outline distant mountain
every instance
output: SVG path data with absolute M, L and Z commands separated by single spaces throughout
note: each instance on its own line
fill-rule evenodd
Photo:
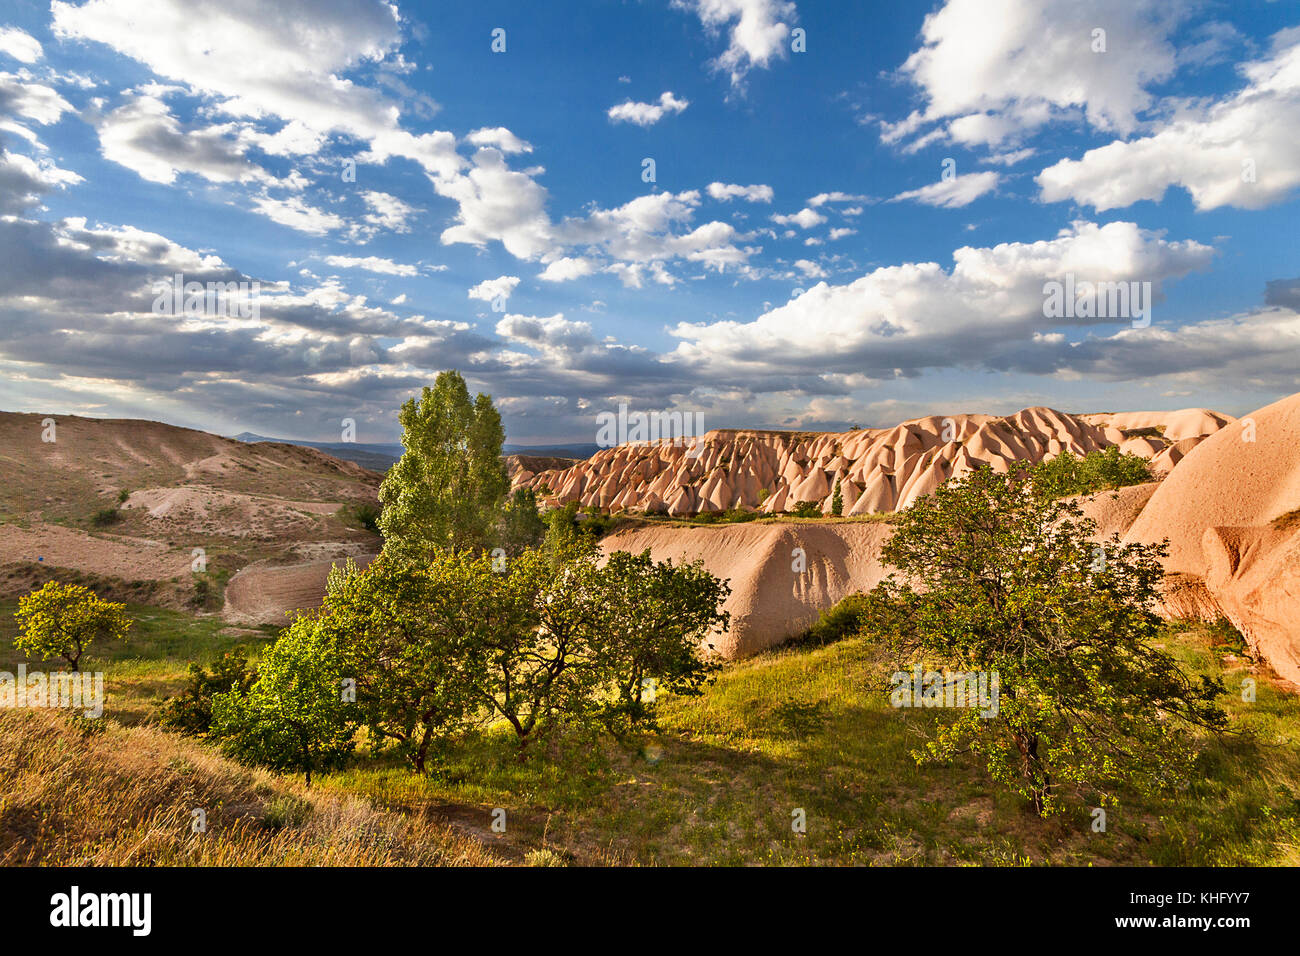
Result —
M 305 446 L 319 450 L 339 459 L 353 462 L 371 470 L 384 472 L 399 459 L 404 449 L 400 443 L 316 442 L 269 437 L 249 432 L 244 432 L 232 437 L 241 442 L 269 442 Z M 505 455 L 527 455 L 541 457 L 581 459 L 589 458 L 601 448 L 593 442 L 561 445 L 529 445 L 505 444 L 502 449 Z
M 398 443 L 317 442 L 285 439 L 258 435 L 250 432 L 244 432 L 232 437 L 236 440 L 248 443 L 257 442 L 269 442 L 302 446 L 314 448 L 341 460 L 353 462 L 368 469 L 382 473 L 387 471 L 400 457 L 404 447 Z

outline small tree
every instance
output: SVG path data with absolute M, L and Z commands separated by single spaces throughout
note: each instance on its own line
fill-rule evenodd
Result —
M 843 510 L 843 499 L 840 480 L 837 478 L 835 482 L 832 499 L 831 512 L 832 516 L 842 516 Z
M 865 621 L 909 658 L 919 657 L 963 671 L 997 673 L 1001 693 L 994 717 L 967 708 L 915 756 L 919 762 L 948 760 L 965 749 L 982 756 L 992 777 L 1029 799 L 1040 816 L 1057 811 L 1062 790 L 1098 794 L 1103 802 L 1114 802 L 1114 788 L 1124 783 L 1144 792 L 1185 780 L 1191 761 L 1188 725 L 1221 729 L 1227 717 L 1213 701 L 1224 690 L 1220 681 L 1188 678 L 1171 656 L 1154 646 L 1161 626 L 1151 609 L 1162 574 L 1163 545 L 1121 544 L 1116 535 L 1103 547 L 1088 541 L 1096 527 L 1072 501 L 1048 501 L 1034 490 L 1028 474 L 998 474 L 985 466 L 960 481 L 948 482 L 901 514 L 882 557 L 902 574 L 892 573 L 869 597 Z
M 197 663 L 189 663 L 186 686 L 180 694 L 167 700 L 160 709 L 159 718 L 162 725 L 186 735 L 207 735 L 211 728 L 213 699 L 216 695 L 234 690 L 245 693 L 249 690 L 256 678 L 256 669 L 250 666 L 246 653 L 240 648 L 226 653 L 213 664 L 210 673 Z
M 505 430 L 489 396 L 480 393 L 472 402 L 464 379 L 455 370 L 439 373 L 433 388 L 424 388 L 419 400 L 409 398 L 399 412 L 405 450 L 400 460 L 386 473 L 379 495 L 383 508 L 378 524 L 387 548 L 415 556 L 426 556 L 434 550 L 474 550 L 487 545 L 499 516 L 498 508 L 510 485 L 501 454 Z
M 27 655 L 43 660 L 60 657 L 67 661 L 73 671 L 79 671 L 79 660 L 95 639 L 124 639 L 132 624 L 123 604 L 104 601 L 84 586 L 49 581 L 40 589 L 20 598 L 18 611 L 14 614 L 21 630 L 14 640 L 15 647 Z
M 235 688 L 212 698 L 212 735 L 220 739 L 223 752 L 242 762 L 266 766 L 274 770 L 302 772 L 310 787 L 313 773 L 340 766 L 354 748 L 355 708 L 343 698 L 345 671 L 327 630 L 313 617 L 299 616 L 281 635 L 259 663 L 258 678 L 245 693 Z
M 1031 470 L 1035 491 L 1047 498 L 1052 499 L 1081 494 L 1088 494 L 1151 481 L 1152 477 L 1148 461 L 1140 456 L 1121 452 L 1117 446 L 1079 456 L 1064 451 L 1052 459 L 1039 462 Z

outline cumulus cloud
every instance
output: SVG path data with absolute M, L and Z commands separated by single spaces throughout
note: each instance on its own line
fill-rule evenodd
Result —
M 1044 202 L 1070 200 L 1104 210 L 1124 207 L 1141 200 L 1160 200 L 1171 185 L 1186 188 L 1199 211 L 1229 205 L 1255 210 L 1288 199 L 1300 183 L 1300 154 L 1295 147 L 1295 130 L 1300 127 L 1300 26 L 1275 34 L 1271 55 L 1239 68 L 1247 84 L 1239 92 L 1216 101 L 1193 101 L 1181 105 L 1153 134 L 1089 150 L 1078 160 L 1064 159 L 1042 171 L 1036 179 Z
M 1139 125 L 1138 115 L 1152 105 L 1151 87 L 1171 77 L 1177 68 L 1176 50 L 1170 38 L 1194 5 L 1182 0 L 1097 0 L 1083 5 L 1073 0 L 950 0 L 926 17 L 921 30 L 922 45 L 903 63 L 899 74 L 919 88 L 926 105 L 899 122 L 882 124 L 882 140 L 897 143 L 919 134 L 931 142 L 936 134 L 968 146 L 1011 143 L 1053 120 L 1081 119 L 1099 130 L 1128 134 Z M 1094 52 L 1100 39 L 1093 30 L 1104 29 L 1105 52 Z
M 343 217 L 311 205 L 298 196 L 279 199 L 263 195 L 252 198 L 251 207 L 254 211 L 279 224 L 309 235 L 323 235 L 332 230 L 343 228 L 346 223 Z
M 43 48 L 37 40 L 24 31 L 16 27 L 0 27 L 0 52 L 24 63 L 31 64 L 41 59 L 43 55 Z
M 495 279 L 485 280 L 468 290 L 468 298 L 489 302 L 499 300 L 507 301 L 521 281 L 519 277 L 504 275 Z
M 713 69 L 728 74 L 733 87 L 741 87 L 748 72 L 754 68 L 767 68 L 772 61 L 787 56 L 791 25 L 798 15 L 795 4 L 786 0 L 673 0 L 673 5 L 696 14 L 707 31 L 716 33 L 726 29 L 728 37 L 728 48 L 712 62 Z
M 17 73 L 0 73 L 0 113 L 28 119 L 42 125 L 47 125 L 57 122 L 64 112 L 73 112 L 73 107 L 49 85 L 37 81 L 24 70 Z
M 81 176 L 74 172 L 59 167 L 48 159 L 34 160 L 22 154 L 15 154 L 0 150 L 0 215 L 17 214 L 38 203 L 42 195 L 83 181 Z
M 774 191 L 772 187 L 767 185 L 752 185 L 746 186 L 713 182 L 707 187 L 707 191 L 711 198 L 724 202 L 738 198 L 748 202 L 757 202 L 770 203 L 774 197 Z
M 467 142 L 477 147 L 492 146 L 507 154 L 527 153 L 533 150 L 532 145 L 516 136 L 513 132 L 504 127 L 476 129 L 465 138 Z
M 582 257 L 563 257 L 550 263 L 544 271 L 537 277 L 541 280 L 551 282 L 560 282 L 572 280 L 590 275 L 595 271 L 595 264 L 589 259 Z
M 796 225 L 803 229 L 808 229 L 826 222 L 827 218 L 810 207 L 806 207 L 797 213 L 788 215 L 780 214 L 775 214 L 771 217 L 772 221 L 782 225 Z
M 1157 296 L 1162 283 L 1208 265 L 1214 250 L 1193 241 L 1171 241 L 1126 222 L 1099 225 L 1080 222 L 1051 240 L 1028 243 L 1004 243 L 992 248 L 957 248 L 951 271 L 931 262 L 882 267 L 845 285 L 819 284 L 751 322 L 682 323 L 669 331 L 680 340 L 672 359 L 705 369 L 719 380 L 778 378 L 800 368 L 883 377 L 918 374 L 925 369 L 967 365 L 991 367 L 1009 350 L 1057 328 L 1062 320 L 1044 317 L 1044 283 L 1072 273 L 1089 281 L 1150 281 Z M 1076 319 L 1080 326 L 1114 320 Z
M 996 188 L 1000 179 L 999 173 L 990 171 L 959 175 L 947 180 L 942 180 L 920 188 L 900 193 L 892 198 L 890 202 L 914 201 L 927 205 L 943 208 L 958 208 L 963 207 Z
M 174 182 L 178 173 L 193 173 L 213 182 L 273 182 L 274 178 L 244 156 L 244 147 L 229 135 L 231 128 L 213 127 L 183 130 L 162 99 L 147 94 L 130 97 L 123 105 L 97 119 L 96 125 L 103 157 L 132 170 L 146 180 L 168 184 Z
M 683 112 L 689 105 L 689 101 L 675 97 L 671 91 L 665 91 L 660 97 L 657 103 L 638 102 L 630 100 L 610 108 L 607 113 L 611 122 L 628 122 L 644 127 L 656 124 L 666 115 Z

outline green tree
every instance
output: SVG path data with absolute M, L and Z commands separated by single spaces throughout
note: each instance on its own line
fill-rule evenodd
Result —
M 1187 779 L 1192 756 L 1188 725 L 1219 729 L 1227 718 L 1215 702 L 1223 684 L 1206 678 L 1190 679 L 1156 643 L 1161 626 L 1153 611 L 1166 545 L 1121 544 L 1117 535 L 1101 546 L 1089 541 L 1096 528 L 1073 501 L 1050 501 L 1034 491 L 1028 473 L 998 474 L 984 466 L 961 481 L 948 482 L 901 514 L 882 557 L 896 570 L 871 594 L 865 617 L 868 627 L 886 638 L 906 659 L 998 676 L 1000 696 L 994 717 L 966 708 L 913 756 L 919 761 L 946 761 L 966 749 L 982 757 L 992 777 L 1028 799 L 1042 816 L 1057 811 L 1064 791 L 1115 802 L 1115 789 L 1124 784 L 1146 793 Z
M 464 379 L 455 370 L 439 373 L 433 388 L 425 387 L 418 401 L 413 398 L 404 403 L 399 414 L 405 450 L 400 460 L 386 473 L 379 495 L 383 508 L 378 524 L 387 548 L 422 556 L 436 550 L 467 551 L 488 546 L 499 515 L 498 509 L 510 486 L 501 456 L 505 430 L 490 397 L 480 393 L 472 402 Z
M 14 641 L 15 647 L 25 654 L 43 660 L 60 657 L 67 661 L 73 671 L 78 671 L 82 655 L 96 639 L 123 640 L 132 625 L 123 604 L 101 600 L 93 591 L 81 585 L 49 581 L 40 589 L 20 598 L 15 617 L 19 625 L 19 632 Z
M 515 556 L 527 549 L 539 546 L 544 539 L 548 526 L 540 513 L 535 492 L 531 489 L 518 488 L 509 499 L 503 511 L 499 541 L 508 556 Z
M 473 691 L 486 665 L 481 650 L 493 630 L 512 625 L 509 608 L 498 603 L 498 579 L 487 556 L 483 554 L 437 552 L 427 561 L 409 561 L 398 555 L 382 554 L 363 571 L 351 564 L 332 570 L 316 625 L 339 658 L 341 671 L 354 676 L 357 720 L 367 726 L 375 740 L 394 742 L 417 772 L 424 773 L 431 746 L 472 723 L 480 704 Z
M 223 752 L 241 762 L 265 766 L 278 771 L 302 772 L 310 786 L 313 774 L 340 766 L 354 749 L 355 707 L 344 699 L 346 668 L 327 628 L 312 616 L 299 616 L 280 636 L 260 661 L 257 679 L 246 692 L 233 688 L 212 698 L 212 735 L 220 740 Z
M 162 725 L 186 735 L 204 736 L 211 730 L 213 697 L 233 689 L 245 694 L 256 679 L 256 669 L 250 666 L 246 653 L 241 648 L 226 653 L 214 663 L 210 673 L 198 663 L 189 663 L 186 685 L 180 694 L 167 700 L 160 709 L 159 719 Z
M 1112 446 L 1078 457 L 1066 451 L 1049 460 L 1045 460 L 1034 465 L 1031 471 L 1035 492 L 1049 499 L 1097 492 L 1152 481 L 1148 460 L 1137 455 L 1120 452 L 1118 446 Z
M 843 510 L 843 500 L 840 481 L 837 477 L 834 487 L 832 499 L 831 514 L 834 516 L 842 516 Z

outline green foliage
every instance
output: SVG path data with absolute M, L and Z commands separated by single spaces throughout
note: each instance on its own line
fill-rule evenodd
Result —
M 43 660 L 62 656 L 76 672 L 83 654 L 95 639 L 123 640 L 132 625 L 123 604 L 103 601 L 88 588 L 81 585 L 49 581 L 40 589 L 21 598 L 15 617 L 21 630 L 14 640 L 15 647 L 24 653 Z
M 116 507 L 98 510 L 92 517 L 91 522 L 95 527 L 105 527 L 116 523 L 121 520 L 121 516 L 120 512 Z
M 1032 801 L 1040 815 L 1060 812 L 1063 792 L 1112 804 L 1121 785 L 1144 793 L 1187 783 L 1192 761 L 1187 725 L 1221 729 L 1227 718 L 1214 701 L 1224 690 L 1220 680 L 1188 678 L 1171 656 L 1155 646 L 1160 624 L 1151 610 L 1163 574 L 1160 561 L 1166 545 L 1121 544 L 1116 535 L 1103 548 L 1088 541 L 1096 526 L 1074 502 L 1046 500 L 1029 475 L 1001 475 L 984 466 L 961 481 L 946 483 L 900 515 L 882 557 L 896 569 L 870 596 L 866 622 L 906 659 L 967 672 L 998 673 L 1001 694 L 995 717 L 984 718 L 977 709 L 965 709 L 914 755 L 918 761 L 944 762 L 967 750 L 982 757 L 992 778 Z
M 130 493 L 126 489 L 122 489 L 119 491 L 118 500 L 119 504 L 125 503 L 129 499 Z
M 365 530 L 376 534 L 380 534 L 379 521 L 381 511 L 377 506 L 367 503 L 360 503 L 349 506 L 346 510 L 347 516 Z
M 538 547 L 544 539 L 548 524 L 543 520 L 538 507 L 536 494 L 532 489 L 518 488 L 509 499 L 503 511 L 499 536 L 500 545 L 510 557 L 517 555 L 527 548 Z
M 1049 500 L 1080 494 L 1087 494 L 1153 481 L 1147 460 L 1140 456 L 1120 452 L 1118 446 L 1111 446 L 1103 450 L 1091 452 L 1081 457 L 1066 452 L 1032 466 L 1031 473 L 1035 491 Z
M 657 694 L 696 695 L 718 667 L 701 656 L 700 644 L 715 628 L 726 629 L 728 616 L 719 609 L 730 589 L 696 564 L 653 563 L 648 555 L 613 554 L 604 562 L 591 540 L 581 535 L 559 552 L 528 548 L 501 569 L 488 555 L 438 551 L 422 562 L 385 552 L 363 571 L 351 564 L 330 574 L 325 601 L 317 615 L 297 619 L 267 655 L 251 688 L 214 695 L 212 732 L 231 756 L 283 770 L 315 771 L 339 764 L 352 748 L 354 729 L 365 725 L 371 740 L 393 744 L 418 772 L 424 772 L 432 749 L 469 730 L 502 720 L 515 731 L 521 754 L 528 742 L 562 728 L 617 731 L 654 722 Z M 355 701 L 339 705 L 339 684 L 345 675 L 354 681 Z
M 859 592 L 848 595 L 831 607 L 821 612 L 818 619 L 796 643 L 819 645 L 829 644 L 858 634 L 862 629 L 869 601 L 868 596 Z
M 211 733 L 220 740 L 223 752 L 243 763 L 263 765 L 278 771 L 302 772 L 309 786 L 313 773 L 341 766 L 354 748 L 355 707 L 343 700 L 343 680 L 348 677 L 327 628 L 314 618 L 302 615 L 286 628 L 261 661 L 256 681 L 245 691 L 234 689 L 213 695 Z
M 834 516 L 842 516 L 843 510 L 843 500 L 840 481 L 837 477 L 834 487 L 832 499 L 831 514 Z
M 814 518 L 822 516 L 820 506 L 817 502 L 801 501 L 796 502 L 794 509 L 790 512 L 796 517 L 805 518 Z
M 425 387 L 419 400 L 409 398 L 399 413 L 405 449 L 403 456 L 386 474 L 379 495 L 383 508 L 378 523 L 387 547 L 416 557 L 438 550 L 465 551 L 487 546 L 499 518 L 498 509 L 510 486 L 501 455 L 504 433 L 500 417 L 489 396 L 481 393 L 471 401 L 464 379 L 455 371 L 440 372 L 432 389 Z
M 186 735 L 201 736 L 208 734 L 211 728 L 213 699 L 215 695 L 233 690 L 245 695 L 256 678 L 256 670 L 250 665 L 245 650 L 238 648 L 224 654 L 214 663 L 210 673 L 197 663 L 190 663 L 185 686 L 181 693 L 165 702 L 159 710 L 159 722 L 163 726 Z
M 602 514 L 597 508 L 589 506 L 580 510 L 577 502 L 573 501 L 559 508 L 549 510 L 543 517 L 547 527 L 544 539 L 545 548 L 551 553 L 569 552 L 582 541 L 594 541 L 603 536 L 615 522 L 614 517 Z

